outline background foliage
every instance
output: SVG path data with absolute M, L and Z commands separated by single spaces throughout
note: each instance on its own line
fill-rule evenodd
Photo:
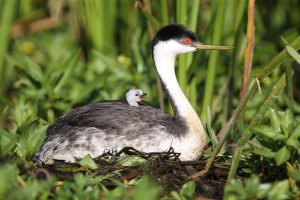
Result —
M 149 199 L 163 198 L 188 199 L 193 197 L 195 190 L 194 182 L 187 182 L 180 190 L 166 195 L 161 185 L 155 184 L 146 176 L 129 185 L 119 182 L 114 190 L 107 189 L 101 183 L 110 177 L 99 177 L 92 174 L 76 174 L 72 180 L 60 183 L 53 174 L 45 181 L 40 181 L 20 169 L 20 165 L 32 165 L 30 159 L 35 151 L 39 148 L 48 125 L 54 123 L 57 118 L 72 108 L 92 102 L 110 99 L 122 99 L 127 90 L 133 87 L 141 88 L 149 94 L 149 104 L 172 112 L 157 80 L 151 55 L 151 38 L 160 27 L 170 23 L 180 23 L 195 31 L 203 43 L 212 44 L 232 45 L 236 49 L 226 52 L 199 52 L 192 55 L 181 55 L 178 60 L 177 74 L 180 85 L 204 123 L 209 127 L 208 147 L 203 159 L 209 157 L 214 146 L 218 142 L 214 134 L 220 130 L 233 113 L 239 102 L 239 93 L 241 85 L 246 39 L 248 0 L 163 0 L 159 1 L 141 0 L 77 0 L 53 0 L 49 1 L 35 0 L 0 0 L 0 94 L 0 146 L 1 164 L 0 196 L 45 199 L 50 197 L 65 198 L 98 198 L 117 199 L 121 197 L 125 199 L 140 199 L 146 187 L 149 192 Z M 243 148 L 237 173 L 238 181 L 229 180 L 225 188 L 225 199 L 250 199 L 254 198 L 287 199 L 299 195 L 300 167 L 299 163 L 300 135 L 299 123 L 300 103 L 299 55 L 297 51 L 300 47 L 289 45 L 290 51 L 285 51 L 284 63 L 260 82 L 262 94 L 256 91 L 249 101 L 243 115 L 231 133 L 230 143 L 237 142 L 277 82 L 287 69 L 291 69 L 293 76 L 288 74 L 287 79 L 292 78 L 291 90 L 276 94 L 276 101 L 268 106 L 255 127 L 248 132 L 253 133 Z M 255 43 L 253 61 L 253 75 L 260 70 L 299 35 L 300 27 L 300 2 L 296 0 L 267 0 L 256 2 L 255 19 Z M 219 154 L 218 159 L 229 162 L 235 145 L 228 144 Z

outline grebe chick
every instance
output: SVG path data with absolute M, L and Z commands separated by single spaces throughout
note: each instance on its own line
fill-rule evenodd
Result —
M 160 110 L 149 106 L 131 106 L 126 103 L 117 101 L 104 101 L 85 105 L 74 109 L 59 118 L 57 122 L 48 128 L 45 138 L 39 150 L 36 152 L 35 157 L 43 163 L 51 163 L 55 160 L 61 160 L 67 162 L 75 162 L 88 154 L 93 158 L 103 154 L 103 152 L 111 149 L 118 150 L 130 146 L 144 152 L 162 152 L 166 151 L 171 147 L 182 155 L 178 156 L 182 160 L 195 160 L 201 155 L 205 142 L 205 133 L 201 122 L 198 116 L 180 88 L 175 75 L 175 62 L 177 55 L 204 49 L 228 49 L 228 47 L 220 46 L 204 45 L 198 42 L 196 35 L 192 32 L 188 31 L 184 26 L 176 24 L 166 26 L 159 30 L 152 41 L 152 49 L 153 57 L 157 72 L 163 84 L 165 90 L 171 103 L 174 113 L 175 114 L 171 115 Z
M 145 101 L 144 96 L 148 94 L 146 93 L 145 93 L 140 89 L 130 89 L 126 94 L 126 100 L 128 104 L 132 106 L 137 106 L 135 107 L 139 106 L 138 102 L 144 101 L 144 99 Z

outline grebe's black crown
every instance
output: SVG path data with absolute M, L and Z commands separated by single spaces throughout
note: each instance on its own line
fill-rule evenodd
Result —
M 198 41 L 196 34 L 188 30 L 187 29 L 187 28 L 180 24 L 171 24 L 162 28 L 157 32 L 152 41 L 152 50 L 156 44 L 160 41 L 166 41 L 172 39 L 181 39 L 187 37 L 191 39 L 194 42 Z

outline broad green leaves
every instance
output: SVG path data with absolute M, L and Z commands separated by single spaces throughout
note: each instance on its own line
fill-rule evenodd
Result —
M 284 163 L 288 160 L 289 160 L 291 156 L 291 152 L 288 148 L 287 146 L 283 146 L 280 150 L 276 152 L 275 157 L 276 164 L 278 165 L 278 166 L 283 164 Z
M 254 150 L 253 152 L 259 155 L 269 158 L 273 158 L 278 166 L 284 164 L 290 159 L 293 154 L 300 156 L 300 143 L 299 139 L 300 135 L 300 124 L 293 129 L 293 122 L 291 114 L 288 110 L 282 115 L 271 109 L 268 116 L 270 120 L 271 124 L 265 125 L 259 125 L 254 128 L 254 131 L 257 137 L 261 147 L 258 148 L 254 146 Z
M 190 182 L 186 182 L 182 187 L 179 194 L 184 198 L 182 199 L 193 199 L 195 191 L 196 191 L 196 185 L 194 181 L 188 181 Z
M 119 157 L 118 163 L 123 166 L 126 167 L 130 167 L 141 166 L 147 162 L 147 160 L 138 156 L 124 156 L 120 158 Z
M 240 182 L 233 180 L 228 184 L 226 185 L 224 199 L 233 200 L 238 200 L 257 199 L 280 200 L 291 199 L 290 188 L 289 181 L 287 180 L 279 181 L 272 184 L 273 183 L 261 183 L 261 182 L 258 176 L 254 175 L 250 178 L 246 179 L 245 184 L 243 184 Z
M 25 159 L 30 159 L 40 146 L 44 138 L 44 136 L 48 127 L 48 125 L 43 122 L 39 120 L 36 120 L 18 130 L 19 133 L 20 131 L 20 139 L 17 143 L 16 154 Z
M 260 125 L 254 128 L 255 134 L 259 137 L 266 139 L 273 140 L 281 140 L 285 138 L 281 133 L 276 133 L 278 132 L 271 127 L 264 125 Z
M 139 199 L 148 200 L 153 200 L 158 199 L 161 193 L 163 188 L 160 186 L 156 184 L 147 176 L 145 176 L 139 180 L 133 192 L 132 198 L 131 196 L 130 198 L 127 194 L 126 196 L 128 196 L 126 199 L 141 200 Z
M 289 163 L 287 163 L 287 166 L 288 176 L 294 180 L 298 182 L 300 182 L 300 164 L 298 163 L 297 163 L 293 165 Z
M 15 118 L 16 116 L 15 122 L 17 126 L 16 129 L 9 132 L 0 129 L 0 155 L 3 156 L 8 153 L 14 150 L 18 156 L 24 159 L 30 159 L 35 152 L 41 144 L 47 129 L 48 125 L 42 120 L 38 119 L 32 120 L 30 114 L 31 112 L 27 113 L 25 108 L 23 103 L 16 105 L 15 112 Z
M 76 50 L 67 60 L 64 65 L 65 71 L 62 75 L 62 76 L 57 84 L 54 89 L 55 92 L 58 92 L 62 89 L 63 85 L 64 87 L 69 80 L 70 82 L 70 80 L 72 76 L 76 66 L 77 66 L 79 60 L 80 50 Z
M 81 159 L 79 163 L 80 165 L 89 169 L 97 169 L 98 167 L 94 160 L 93 160 L 89 154 L 87 155 L 83 158 Z
M 52 176 L 48 177 L 48 179 L 43 181 L 32 178 L 34 177 L 20 175 L 19 169 L 16 164 L 7 163 L 0 165 L 0 194 L 1 200 L 4 196 L 7 199 L 48 199 L 52 189 L 55 187 L 54 180 Z
M 12 150 L 15 146 L 19 138 L 20 137 L 16 134 L 7 132 L 8 131 L 2 130 L 0 128 L 0 156 L 3 156 Z

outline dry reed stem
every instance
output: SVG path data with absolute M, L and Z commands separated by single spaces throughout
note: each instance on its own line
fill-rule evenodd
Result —
M 249 0 L 248 9 L 248 15 L 247 34 L 247 45 L 245 53 L 244 62 L 244 68 L 242 80 L 242 84 L 240 94 L 240 100 L 244 97 L 247 91 L 247 84 L 251 73 L 252 65 L 252 61 L 254 45 L 255 31 L 254 21 L 255 9 L 255 0 Z M 227 121 L 219 133 L 217 134 L 217 138 L 221 138 L 223 134 L 224 130 L 228 123 Z
M 247 84 L 251 73 L 252 65 L 253 50 L 254 46 L 255 30 L 254 24 L 255 6 L 255 0 L 249 0 L 248 9 L 248 15 L 247 34 L 247 40 L 248 38 L 247 44 L 244 61 L 245 60 L 244 64 L 244 68 L 242 80 L 242 84 L 240 94 L 240 99 L 242 99 L 244 97 L 247 90 Z
M 11 34 L 12 37 L 15 38 L 25 34 L 26 33 L 32 33 L 39 32 L 52 29 L 57 27 L 59 24 L 59 20 L 56 18 L 52 17 L 50 18 L 46 18 L 34 21 L 30 23 L 17 23 L 13 26 Z
M 136 0 L 135 3 L 135 7 L 137 7 L 141 12 L 148 13 L 151 17 L 152 15 L 152 11 L 151 4 L 149 0 Z M 158 97 L 159 101 L 160 109 L 164 111 L 165 109 L 164 98 L 162 84 L 159 77 L 157 73 L 156 74 L 156 82 L 158 93 Z M 155 32 L 154 28 L 148 20 L 147 23 L 148 32 L 150 36 L 151 41 L 152 40 L 155 34 Z

